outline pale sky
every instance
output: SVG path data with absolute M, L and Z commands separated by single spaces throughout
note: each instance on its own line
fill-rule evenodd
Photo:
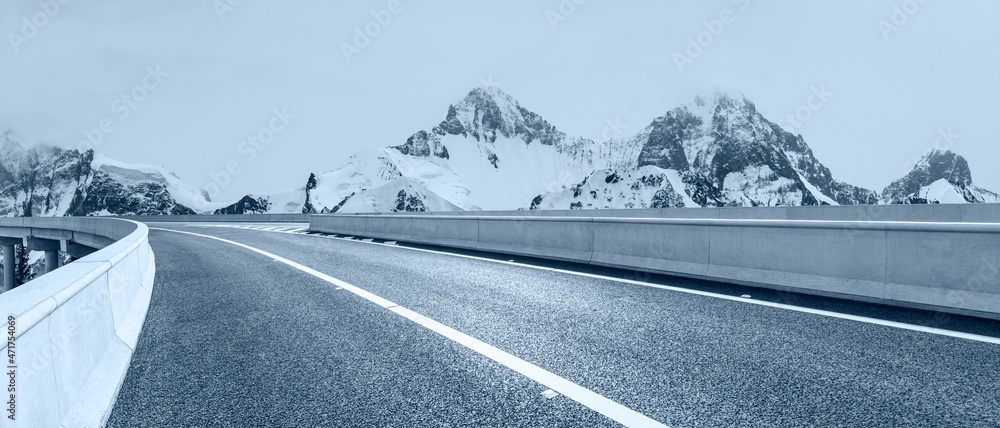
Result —
M 341 167 L 351 153 L 405 142 L 416 130 L 428 129 L 443 119 L 449 105 L 475 87 L 492 82 L 569 135 L 600 139 L 617 135 L 608 123 L 618 123 L 623 134 L 634 134 L 658 116 L 700 94 L 740 91 L 774 122 L 797 111 L 809 120 L 794 124 L 785 121 L 785 129 L 801 134 L 836 178 L 878 191 L 900 176 L 930 147 L 950 148 L 968 159 L 977 185 L 1000 192 L 999 148 L 995 131 L 1000 96 L 1000 2 L 917 0 L 776 1 L 776 0 L 611 1 L 611 0 L 365 1 L 163 0 L 141 1 L 6 0 L 0 3 L 0 127 L 11 127 L 27 138 L 71 148 L 84 139 L 84 130 L 99 130 L 104 120 L 105 132 L 97 151 L 127 163 L 161 164 L 198 187 L 212 182 L 211 174 L 238 162 L 241 171 L 215 200 L 303 186 L 308 175 Z M 245 138 L 271 126 L 275 108 L 295 116 L 252 161 L 237 149 Z M 345 58 L 343 44 L 353 45 L 357 27 L 375 35 Z M 690 36 L 701 48 L 679 71 L 675 53 L 686 55 Z M 832 94 L 806 108 L 814 88 Z

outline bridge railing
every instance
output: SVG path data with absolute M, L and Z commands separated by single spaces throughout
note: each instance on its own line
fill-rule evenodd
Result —
M 148 228 L 143 224 L 127 220 L 87 217 L 66 217 L 62 218 L 0 218 L 0 238 L 44 245 L 47 250 L 74 252 L 82 258 L 0 295 L 0 315 L 7 317 L 7 337 L 2 350 L 13 390 L 4 395 L 3 426 L 100 426 L 107 420 L 131 360 L 149 304 L 155 272 L 154 256 L 148 243 Z
M 719 281 L 1000 319 L 1000 223 L 934 222 L 845 220 L 783 220 L 692 218 L 636 218 L 547 216 L 395 215 L 314 215 L 309 230 L 544 258 Z

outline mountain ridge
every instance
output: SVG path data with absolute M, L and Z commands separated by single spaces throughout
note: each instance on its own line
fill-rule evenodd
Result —
M 249 213 L 557 209 L 644 208 L 666 207 L 840 205 L 900 203 L 967 203 L 1000 202 L 1000 195 L 974 185 L 966 160 L 950 151 L 931 150 L 908 174 L 878 192 L 840 181 L 818 160 L 802 136 L 789 132 L 763 116 L 752 102 L 742 95 L 720 93 L 699 97 L 667 111 L 634 134 L 601 142 L 570 136 L 496 87 L 473 88 L 464 98 L 448 106 L 441 122 L 413 133 L 401 144 L 355 153 L 344 166 L 319 174 L 311 173 L 302 187 L 281 192 L 249 194 L 230 202 L 212 202 L 204 189 L 192 187 L 163 167 L 119 162 L 98 154 L 27 144 L 9 129 L 0 134 L 0 210 L 0 215 L 244 214 Z

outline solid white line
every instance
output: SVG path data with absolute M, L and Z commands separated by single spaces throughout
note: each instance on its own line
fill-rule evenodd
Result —
M 431 330 L 558 392 L 563 395 L 627 427 L 656 427 L 667 428 L 665 425 L 581 386 L 470 336 L 374 294 L 295 262 L 256 248 L 240 243 L 212 236 L 169 229 L 149 228 L 155 230 L 162 230 L 216 240 L 241 247 L 281 262 L 330 283 L 391 311 L 413 322 Z
M 569 271 L 561 269 L 554 269 L 553 272 L 565 273 L 598 279 L 609 280 L 631 284 L 710 297 L 751 304 L 843 319 L 897 328 L 970 340 L 996 344 L 1000 344 L 1000 338 L 973 334 L 917 325 L 846 314 L 779 303 L 756 300 L 752 300 L 738 296 L 733 296 L 669 286 L 639 281 L 608 277 L 600 275 Z
M 715 293 L 670 286 L 642 281 L 625 279 L 607 276 L 507 261 L 453 253 L 441 251 L 362 241 L 318 235 L 308 235 L 322 238 L 348 240 L 352 242 L 390 247 L 496 263 L 547 271 L 553 271 L 566 274 L 660 289 L 757 305 L 859 322 L 956 338 L 1000 345 L 1000 338 L 918 325 L 847 314 L 792 305 L 755 300 Z
M 895 328 L 932 334 L 969 340 L 1000 345 L 1000 338 L 899 322 L 803 307 L 792 305 L 755 300 L 715 293 L 670 286 L 642 281 L 625 279 L 602 275 L 579 272 L 520 263 L 452 253 L 440 251 L 359 241 L 351 241 L 377 245 L 383 245 L 391 247 L 471 259 L 555 272 L 610 281 L 702 296 L 799 312 L 878 325 Z

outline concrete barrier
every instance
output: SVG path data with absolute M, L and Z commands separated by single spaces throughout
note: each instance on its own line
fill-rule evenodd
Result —
M 143 222 L 183 222 L 187 223 L 202 222 L 223 222 L 268 223 L 308 223 L 311 214 L 288 213 L 290 214 L 237 214 L 215 215 L 162 215 L 140 216 L 113 216 L 117 218 Z
M 416 216 L 411 217 L 410 242 L 421 242 L 475 250 L 479 242 L 479 223 L 477 218 L 463 217 L 431 217 Z M 363 236 L 371 236 L 373 231 L 381 231 L 391 219 L 378 217 L 369 217 L 368 229 Z
M 567 222 L 557 218 L 539 218 L 533 219 L 493 217 L 480 217 L 478 223 L 479 238 L 475 247 L 477 250 L 513 254 L 544 257 L 557 260 L 589 262 L 593 251 L 593 223 L 588 221 Z
M 573 210 L 493 211 L 429 212 L 420 215 L 466 216 L 484 216 L 491 217 L 510 216 L 533 217 L 567 217 L 660 218 L 807 220 L 877 221 L 958 222 L 1000 222 L 1000 204 L 950 204 L 826 206 L 774 207 L 722 207 L 643 209 Z M 412 215 L 412 213 L 359 213 L 350 215 Z
M 60 218 L 16 218 L 0 219 L 0 235 L 11 236 L 34 230 L 59 230 L 87 236 L 104 238 L 110 245 L 28 283 L 0 295 L 0 315 L 7 317 L 15 332 L 13 344 L 5 340 L 2 352 L 8 365 L 14 365 L 15 376 L 15 390 L 4 395 L 6 401 L 14 394 L 15 420 L 9 419 L 9 404 L 5 404 L 2 425 L 15 427 L 102 426 L 109 416 L 130 363 L 149 305 L 155 273 L 154 255 L 148 243 L 148 228 L 143 224 L 126 220 L 86 217 Z M 14 358 L 14 364 L 9 364 L 8 356 Z
M 969 218 L 992 218 L 995 207 L 966 206 L 968 211 L 948 207 L 909 215 L 913 218 L 936 218 L 936 222 L 892 221 L 869 221 L 864 219 L 886 215 L 882 208 L 852 207 L 813 211 L 807 214 L 795 209 L 774 210 L 751 217 L 816 217 L 859 216 L 862 220 L 683 218 L 614 218 L 610 217 L 425 215 L 315 215 L 309 230 L 520 255 L 699 278 L 806 293 L 1000 319 L 1000 222 L 986 223 L 957 222 Z M 908 216 L 894 207 L 889 214 L 895 219 Z

